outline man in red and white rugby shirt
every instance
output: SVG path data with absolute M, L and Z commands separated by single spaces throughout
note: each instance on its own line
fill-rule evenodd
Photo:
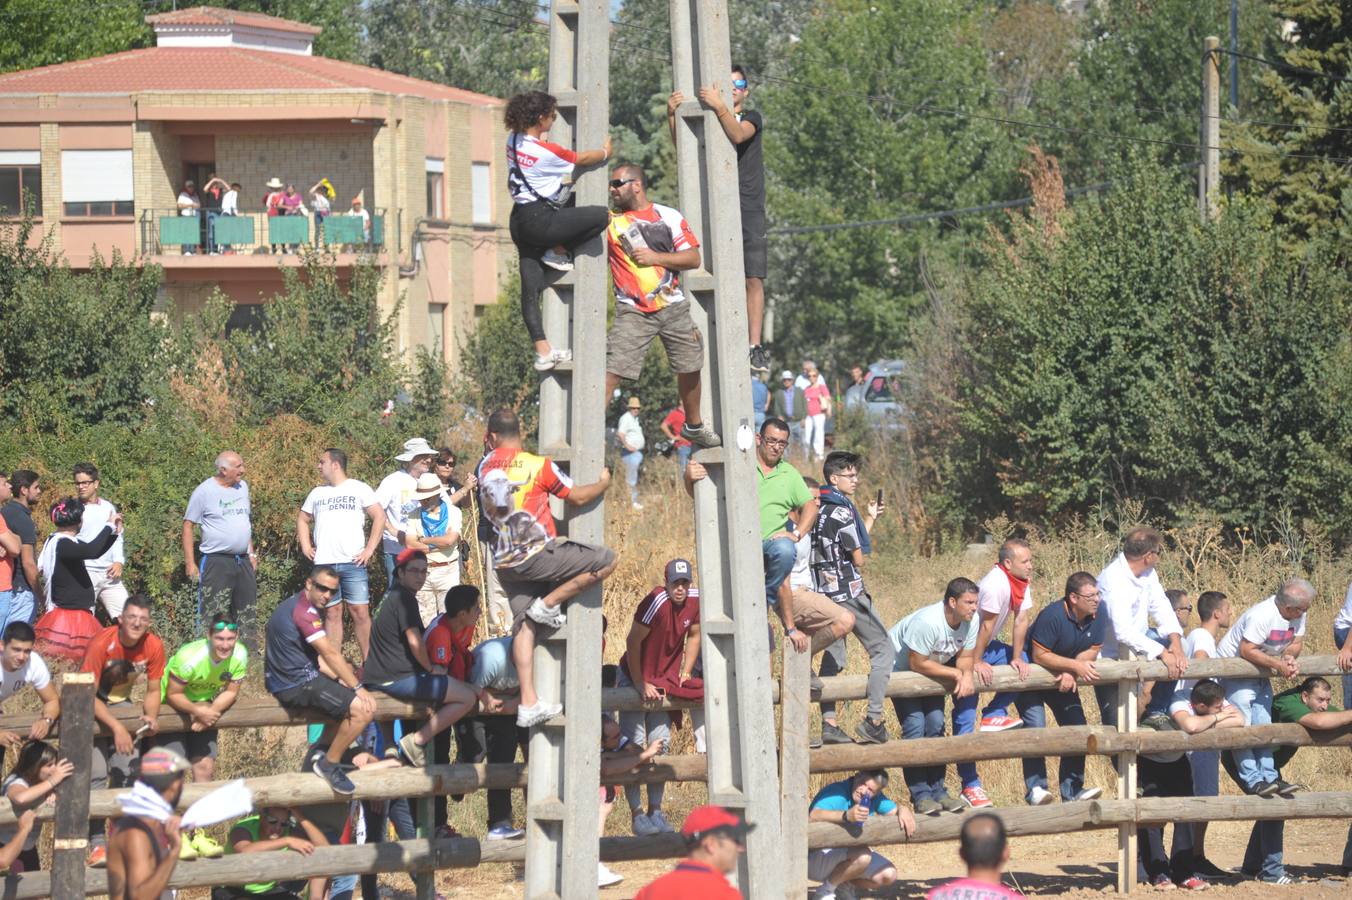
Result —
M 661 337 L 672 370 L 676 373 L 679 396 L 686 420 L 678 434 L 701 449 L 719 445 L 720 437 L 700 419 L 701 371 L 704 360 L 703 336 L 691 318 L 689 302 L 682 291 L 679 272 L 700 266 L 699 242 L 679 210 L 650 202 L 646 192 L 646 176 L 639 166 L 625 162 L 611 171 L 610 198 L 617 212 L 611 216 L 607 232 L 608 253 L 616 301 L 615 318 L 607 339 L 607 397 L 611 397 L 621 381 L 638 379 L 649 346 L 655 337 Z
M 703 700 L 703 679 L 691 676 L 700 652 L 700 614 L 698 589 L 692 585 L 692 566 L 686 559 L 673 559 L 665 566 L 664 585 L 652 589 L 636 609 L 617 675 L 617 686 L 634 686 L 645 701 L 659 701 L 666 697 L 694 700 Z M 645 835 L 675 831 L 661 810 L 665 782 L 648 782 L 648 812 L 643 812 L 641 785 L 627 783 L 625 790 L 631 811 L 634 835 Z M 671 721 L 680 721 L 681 713 L 663 710 L 645 711 L 621 712 L 620 727 L 625 739 L 640 747 L 669 739 Z M 704 721 L 703 708 L 690 709 L 698 751 L 703 752 Z

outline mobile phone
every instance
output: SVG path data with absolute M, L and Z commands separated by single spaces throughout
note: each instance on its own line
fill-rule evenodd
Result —
M 876 505 L 881 507 L 883 504 L 883 493 L 882 489 L 878 489 L 876 496 Z

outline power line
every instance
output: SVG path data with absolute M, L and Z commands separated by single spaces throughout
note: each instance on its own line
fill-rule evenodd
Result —
M 1293 73 L 1345 83 L 1352 83 L 1352 78 L 1341 76 L 1293 65 L 1280 61 L 1271 60 L 1264 57 L 1221 48 L 1217 52 L 1260 63 L 1276 69 L 1288 71 Z
M 769 229 L 767 236 L 787 236 L 886 226 L 907 226 L 935 220 L 1029 206 L 1036 202 L 1036 198 L 1030 196 L 1013 200 L 989 202 L 981 205 L 878 219 L 804 226 L 787 226 Z M 1133 179 L 1118 179 L 1066 189 L 1063 194 L 1067 198 L 1105 191 Z M 1169 168 L 1197 168 L 1200 164 L 1195 161 L 1175 165 Z

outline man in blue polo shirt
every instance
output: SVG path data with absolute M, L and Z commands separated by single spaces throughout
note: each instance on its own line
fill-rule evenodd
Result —
M 827 785 L 813 799 L 809 813 L 809 821 L 834 823 L 847 827 L 857 827 L 871 816 L 895 814 L 904 834 L 908 836 L 914 833 L 916 825 L 912 810 L 896 803 L 884 794 L 889 778 L 885 769 L 860 771 L 850 778 Z M 847 886 L 868 890 L 883 888 L 897 880 L 897 869 L 891 861 L 865 846 L 828 848 L 810 851 L 808 867 L 810 879 L 821 882 L 813 896 L 814 900 L 833 900 L 837 895 L 837 888 Z
M 1086 724 L 1077 678 L 1092 683 L 1099 679 L 1095 663 L 1104 640 L 1105 620 L 1098 615 L 1100 596 L 1096 578 L 1087 572 L 1076 572 L 1067 579 L 1064 597 L 1041 610 L 1029 632 L 1033 662 L 1058 675 L 1057 690 L 1042 692 L 1041 699 L 1051 711 L 1059 726 L 1081 726 Z M 1084 756 L 1062 756 L 1060 763 L 1060 792 L 1063 802 L 1095 799 L 1103 793 L 1097 787 L 1084 788 Z M 1045 760 L 1042 766 L 1042 785 L 1031 790 L 1035 805 L 1044 805 L 1053 799 L 1046 787 Z

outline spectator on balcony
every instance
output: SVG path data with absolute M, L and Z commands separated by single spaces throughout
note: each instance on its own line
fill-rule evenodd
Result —
M 283 215 L 282 200 L 284 196 L 284 185 L 278 177 L 274 176 L 264 185 L 270 190 L 265 196 L 263 205 L 269 218 Z M 271 244 L 270 250 L 274 253 L 280 252 L 281 248 L 279 244 Z
M 372 235 L 370 214 L 364 207 L 364 190 L 351 200 L 351 206 L 348 215 L 355 216 L 361 218 L 363 222 L 363 242 L 370 245 Z
M 327 178 L 322 178 L 307 191 L 311 199 L 311 210 L 313 214 L 315 225 L 315 241 L 319 243 L 322 232 L 322 224 L 325 218 L 331 214 L 331 201 L 336 195 L 336 191 Z
M 203 189 L 209 191 L 219 197 L 218 207 L 208 213 L 208 249 L 210 253 L 234 253 L 231 245 L 218 245 L 215 240 L 215 229 L 216 221 L 219 216 L 234 217 L 238 215 L 238 196 L 241 188 L 238 182 L 228 183 L 214 174 Z
M 177 198 L 177 206 L 180 217 L 196 217 L 202 204 L 194 182 L 190 180 L 186 180 Z M 191 244 L 182 244 L 182 255 L 196 255 L 198 244 L 195 242 Z
M 540 294 L 546 284 L 546 269 L 571 270 L 573 251 L 600 235 L 606 228 L 610 217 L 605 206 L 576 207 L 564 182 L 579 168 L 601 164 L 611 156 L 611 142 L 608 136 L 600 149 L 574 151 L 544 139 L 557 117 L 557 99 L 543 91 L 529 91 L 512 96 L 506 107 L 508 187 L 514 201 L 509 230 L 518 250 L 522 317 L 536 351 L 535 370 L 546 371 L 573 358 L 570 349 L 553 347 L 545 335 L 541 318 Z

